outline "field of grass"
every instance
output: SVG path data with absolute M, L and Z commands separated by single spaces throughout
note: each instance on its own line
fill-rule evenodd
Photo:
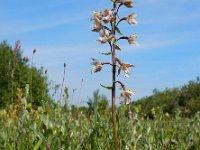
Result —
M 43 107 L 39 107 L 34 109 L 30 103 L 27 104 L 26 97 L 25 97 L 15 106 L 11 106 L 6 111 L 5 109 L 0 111 L 0 149 L 12 150 L 45 149 L 51 150 L 60 149 L 78 150 L 82 149 L 91 150 L 97 149 L 100 150 L 110 149 L 114 149 L 112 115 L 109 108 L 102 110 L 96 105 L 94 109 L 90 114 L 78 107 L 73 107 L 66 105 L 62 106 L 59 102 L 55 105 L 48 104 L 44 104 Z M 187 149 L 196 150 L 200 149 L 200 114 L 199 112 L 191 118 L 184 118 L 180 116 L 180 112 L 178 110 L 174 118 L 167 113 L 162 113 L 162 110 L 158 108 L 152 109 L 152 117 L 151 119 L 141 113 L 139 108 L 134 108 L 134 116 L 131 120 L 126 117 L 126 108 L 123 106 L 118 108 L 117 117 L 117 125 L 119 140 L 119 145 L 121 150 L 134 150 L 153 149 L 151 150 L 159 149 L 178 149 L 182 150 Z

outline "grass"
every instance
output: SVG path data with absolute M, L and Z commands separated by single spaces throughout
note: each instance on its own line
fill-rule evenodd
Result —
M 21 105 L 8 108 L 0 111 L 0 149 L 12 150 L 43 149 L 66 149 L 77 150 L 84 149 L 88 150 L 93 149 L 103 150 L 108 149 L 114 149 L 113 133 L 112 128 L 112 113 L 109 108 L 102 111 L 97 105 L 95 109 L 90 115 L 85 111 L 78 107 L 75 108 L 67 105 L 62 106 L 59 101 L 56 105 L 50 104 L 46 104 L 42 107 L 38 107 L 37 109 L 33 109 L 31 102 L 27 104 L 26 97 L 23 97 Z M 200 124 L 200 112 L 191 118 L 184 118 L 180 116 L 180 112 L 177 111 L 176 116 L 172 117 L 168 114 L 163 114 L 161 109 L 156 108 L 152 111 L 153 117 L 150 119 L 140 112 L 138 108 L 134 108 L 134 118 L 131 120 L 126 117 L 126 108 L 122 106 L 118 108 L 117 117 L 117 128 L 119 136 L 119 146 L 121 150 L 146 149 L 150 150 L 159 149 L 189 149 L 193 150 L 200 149 L 200 132 L 199 128 Z

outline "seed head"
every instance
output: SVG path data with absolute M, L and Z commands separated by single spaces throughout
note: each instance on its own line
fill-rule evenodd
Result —
M 35 54 L 36 53 L 36 49 L 33 49 L 33 54 Z
M 19 51 L 21 47 L 20 42 L 18 39 L 15 44 L 14 52 L 18 52 Z
M 45 73 L 46 75 L 48 71 L 48 70 L 46 68 Z

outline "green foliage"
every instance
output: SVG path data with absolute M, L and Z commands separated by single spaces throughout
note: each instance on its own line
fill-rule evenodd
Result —
M 161 107 L 165 113 L 166 112 L 167 112 L 171 114 L 174 114 L 177 109 L 181 110 L 183 116 L 191 116 L 193 115 L 200 110 L 200 84 L 199 77 L 197 77 L 196 81 L 189 81 L 188 84 L 185 85 L 180 88 L 174 88 L 168 89 L 167 87 L 164 91 L 160 91 L 156 89 L 152 92 L 155 93 L 151 96 L 146 97 L 139 100 L 135 102 L 133 102 L 133 105 L 138 106 L 140 105 L 142 109 L 143 113 L 147 114 L 151 114 L 151 109 L 155 107 Z
M 2 108 L 8 106 L 8 105 L 13 103 L 17 103 L 18 98 L 17 97 L 17 89 L 22 89 L 22 90 L 24 94 L 25 86 L 28 84 L 30 88 L 29 97 L 27 98 L 29 102 L 32 102 L 34 106 L 38 106 L 42 105 L 42 102 L 45 102 L 49 100 L 48 91 L 47 77 L 45 76 L 43 72 L 44 72 L 43 68 L 38 69 L 32 66 L 30 67 L 28 64 L 28 59 L 27 57 L 23 57 L 22 54 L 21 50 L 17 51 L 18 52 L 13 51 L 11 47 L 6 43 L 8 42 L 2 42 L 0 45 L 0 86 L 1 84 L 0 91 L 0 108 Z
M 93 113 L 94 114 L 96 115 L 99 111 L 99 114 L 105 114 L 106 112 L 109 108 L 108 100 L 107 100 L 106 96 L 102 95 L 99 95 L 99 90 L 97 90 L 93 92 L 93 98 L 89 98 L 88 103 L 87 101 L 88 107 L 88 114 L 90 117 Z
M 98 110 L 89 116 L 79 107 L 65 105 L 64 108 L 59 101 L 56 106 L 50 103 L 46 103 L 43 107 L 39 106 L 37 109 L 33 109 L 32 104 L 27 102 L 28 91 L 28 87 L 27 87 L 20 108 L 16 107 L 10 107 L 6 110 L 0 110 L 0 149 L 33 149 L 37 150 L 42 149 L 85 149 L 89 150 L 98 149 L 96 150 L 107 149 L 109 150 L 114 148 L 112 125 L 112 115 L 110 109 L 105 109 L 108 105 L 98 91 L 95 91 L 93 97 L 89 101 L 93 107 L 93 111 Z M 196 113 L 192 118 L 182 118 L 180 115 L 180 111 L 176 111 L 174 117 L 168 114 L 164 114 L 161 108 L 152 109 L 152 113 L 154 114 L 154 118 L 150 120 L 147 116 L 145 119 L 140 107 L 132 107 L 134 110 L 134 119 L 131 120 L 126 117 L 126 109 L 124 105 L 118 109 L 117 116 L 117 125 L 119 137 L 120 149 L 134 150 L 141 149 L 147 150 L 148 149 L 200 149 L 200 132 L 199 128 L 200 124 L 200 112 Z M 104 110 L 104 114 L 100 112 Z

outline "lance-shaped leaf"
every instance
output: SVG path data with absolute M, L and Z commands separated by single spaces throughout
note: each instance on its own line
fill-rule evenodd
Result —
M 121 35 L 123 36 L 123 35 L 118 27 L 115 27 L 116 31 Z
M 103 88 L 105 88 L 109 90 L 112 90 L 113 87 L 107 86 L 100 84 Z
M 36 135 L 39 137 L 39 141 L 37 143 L 34 148 L 34 150 L 38 150 L 42 144 L 43 140 L 43 135 L 41 134 Z
M 111 55 L 112 53 L 113 52 L 108 52 L 106 53 L 101 53 L 99 54 L 106 55 Z
M 114 44 L 114 48 L 117 50 L 121 50 L 121 49 L 118 45 Z

